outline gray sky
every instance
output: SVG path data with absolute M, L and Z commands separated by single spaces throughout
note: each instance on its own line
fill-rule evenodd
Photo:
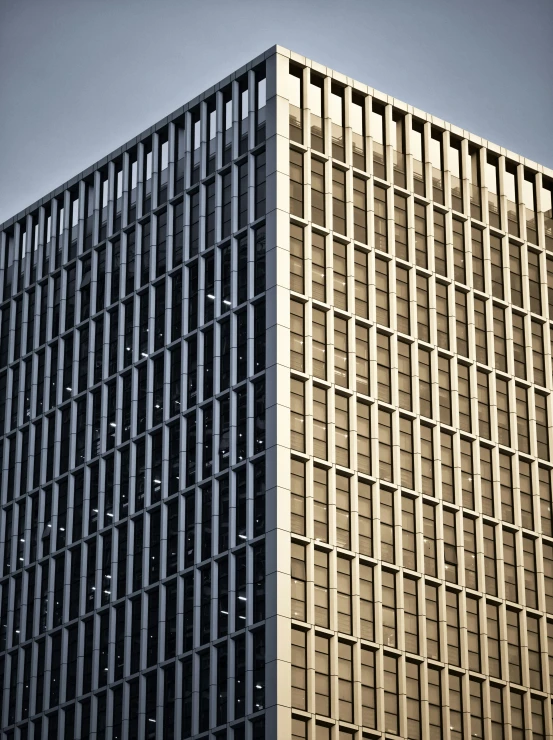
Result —
M 553 167 L 553 4 L 552 0 L 323 0 L 41 0 L 0 0 L 0 224 L 277 42 L 293 50 L 543 164 Z

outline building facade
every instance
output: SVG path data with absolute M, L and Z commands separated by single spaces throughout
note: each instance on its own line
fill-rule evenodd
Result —
M 362 738 L 553 739 L 553 530 L 551 445 L 553 430 L 553 172 L 280 47 L 275 47 L 0 227 L 0 723 L 2 740 L 179 740 L 183 738 L 358 740 Z

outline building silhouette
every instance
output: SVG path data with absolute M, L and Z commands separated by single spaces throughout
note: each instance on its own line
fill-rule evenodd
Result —
M 362 738 L 539 740 L 553 737 L 553 592 L 552 431 L 553 254 L 552 171 L 278 46 L 273 48 L 0 227 L 0 740 L 180 740 L 184 738 L 358 740 Z

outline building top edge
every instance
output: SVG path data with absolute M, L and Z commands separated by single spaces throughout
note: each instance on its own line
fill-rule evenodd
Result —
M 369 95 L 384 103 L 389 104 L 421 120 L 427 121 L 442 129 L 456 134 L 474 144 L 480 146 L 549 177 L 553 178 L 553 169 L 549 168 L 451 123 L 356 80 L 282 46 L 275 44 L 221 80 L 94 163 L 0 224 L 0 231 L 4 230 L 31 213 L 107 164 L 185 113 L 250 70 L 256 67 L 274 55 L 278 54 L 352 88 L 364 94 Z

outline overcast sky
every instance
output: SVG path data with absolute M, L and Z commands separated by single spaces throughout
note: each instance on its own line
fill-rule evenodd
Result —
M 271 46 L 278 43 L 536 161 L 553 167 L 553 0 L 271 0 L 0 0 L 0 224 Z

